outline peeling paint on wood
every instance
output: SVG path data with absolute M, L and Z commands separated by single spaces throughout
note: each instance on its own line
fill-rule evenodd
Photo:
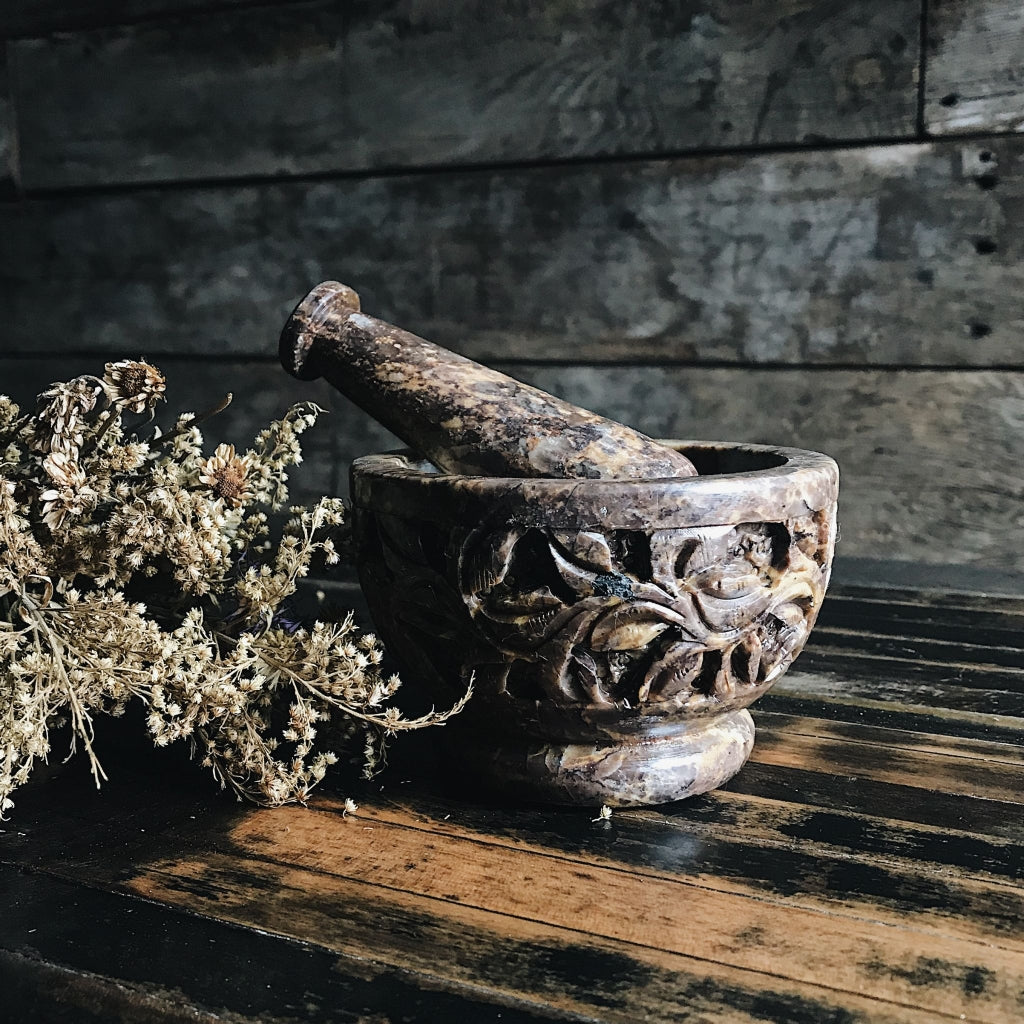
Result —
M 1021 76 L 1024 45 L 1024 7 L 1016 0 L 932 0 L 927 4 L 928 44 L 926 63 L 924 123 L 927 131 L 935 135 L 966 132 L 1024 131 L 1024 83 Z
M 14 43 L 19 103 L 24 111 L 25 186 L 35 188 L 526 160 L 850 139 L 907 137 L 915 129 L 918 4 L 912 0 L 865 0 L 853 5 L 824 5 L 807 0 L 736 4 L 730 0 L 694 0 L 682 5 L 594 0 L 572 4 L 490 2 L 343 4 L 319 0 L 147 22 Z

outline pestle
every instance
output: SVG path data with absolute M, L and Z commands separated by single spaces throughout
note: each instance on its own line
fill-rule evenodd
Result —
M 311 291 L 293 311 L 280 336 L 280 357 L 285 369 L 300 380 L 323 378 L 445 473 L 515 477 L 578 477 L 596 479 L 649 479 L 696 476 L 696 470 L 685 456 L 628 427 L 578 407 L 361 312 L 358 296 L 351 288 L 336 282 L 323 282 Z

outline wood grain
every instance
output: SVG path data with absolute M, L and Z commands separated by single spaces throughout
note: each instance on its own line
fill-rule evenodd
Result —
M 656 437 L 690 437 L 814 447 L 836 457 L 841 469 L 840 515 L 842 552 L 919 561 L 1024 568 L 1024 552 L 1006 548 L 1005 536 L 1024 522 L 1024 481 L 1018 472 L 1024 443 L 1024 373 L 994 372 L 706 368 L 652 367 L 563 367 L 534 365 L 504 367 L 517 377 Z M 208 425 L 207 438 L 242 443 L 294 401 L 309 398 L 332 411 L 307 438 L 309 458 L 294 474 L 302 501 L 324 493 L 347 493 L 348 463 L 357 455 L 397 447 L 397 442 L 361 412 L 319 383 L 302 386 L 274 364 L 225 360 L 206 367 L 197 360 L 157 359 L 169 377 L 169 408 L 209 408 L 228 390 L 237 395 L 228 412 Z M 0 388 L 24 402 L 55 377 L 96 371 L 102 362 L 83 358 L 58 364 L 42 360 L 0 360 Z M 123 355 L 145 351 L 142 331 Z M 977 701 L 991 702 L 979 691 Z
M 482 828 L 458 812 L 436 817 L 419 802 L 393 800 L 363 804 L 359 820 L 385 824 L 385 835 L 398 828 L 406 841 L 431 849 L 431 858 L 443 854 L 440 836 L 453 844 L 464 838 L 488 848 L 476 860 L 516 858 L 528 850 L 554 860 L 549 872 L 558 874 L 562 861 L 571 861 L 577 870 L 593 869 L 600 876 L 606 868 L 651 880 L 652 895 L 666 895 L 668 882 L 686 887 L 674 901 L 689 910 L 702 897 L 689 892 L 690 885 L 718 893 L 747 896 L 782 906 L 875 920 L 928 933 L 988 941 L 1007 949 L 1024 949 L 1017 923 L 1024 912 L 1024 891 L 1016 880 L 991 872 L 972 881 L 947 866 L 915 863 L 910 857 L 859 852 L 856 865 L 825 841 L 811 847 L 787 837 L 785 830 L 799 828 L 788 804 L 766 802 L 731 805 L 742 821 L 690 824 L 686 803 L 679 805 L 679 813 L 668 823 L 663 811 L 639 810 L 616 811 L 614 840 L 605 835 L 581 846 L 555 828 L 543 836 L 490 821 Z M 366 876 L 357 852 L 334 861 L 327 850 L 320 854 L 303 853 L 304 863 L 317 859 L 325 871 Z M 249 819 L 237 829 L 253 836 L 257 851 L 280 860 L 256 822 Z M 320 798 L 315 809 L 340 812 L 344 806 Z M 872 824 L 882 831 L 899 832 L 897 823 L 883 819 Z M 375 862 L 371 874 L 388 870 L 387 865 Z M 651 913 L 641 913 L 648 928 Z
M 397 1020 L 417 1024 L 464 1020 L 501 1024 L 532 1024 L 553 1019 L 593 1021 L 593 1015 L 557 1014 L 535 1001 L 533 1006 L 478 986 L 455 986 L 410 971 L 278 936 L 266 931 L 255 944 L 250 933 L 231 923 L 70 881 L 50 873 L 20 874 L 17 869 L 0 864 L 0 891 L 13 899 L 0 924 L 0 979 L 4 979 L 5 1005 L 21 1024 L 180 1024 L 206 1020 L 267 1024 L 372 1024 Z M 572 948 L 542 947 L 533 950 L 538 976 L 580 970 L 582 984 L 602 966 L 597 956 L 590 964 Z
M 769 726 L 758 729 L 756 746 L 752 758 L 755 762 L 800 768 L 825 763 L 833 773 L 859 776 L 876 781 L 896 781 L 902 785 L 985 799 L 1006 799 L 1007 795 L 1020 791 L 1024 767 L 982 758 L 971 758 L 917 749 L 903 750 L 894 745 L 851 742 L 849 738 L 837 739 L 821 736 L 810 736 L 788 729 L 784 731 L 784 741 L 776 730 Z
M 891 725 L 877 726 L 849 716 L 848 720 L 820 718 L 805 710 L 802 714 L 795 708 L 789 712 L 774 704 L 759 716 L 760 723 L 770 730 L 784 729 L 788 735 L 821 738 L 831 742 L 847 742 L 855 747 L 865 744 L 892 747 L 902 752 L 912 749 L 914 753 L 966 759 L 969 770 L 971 762 L 980 761 L 987 765 L 1002 764 L 1017 768 L 1024 767 L 1024 743 L 1015 742 L 1020 736 L 983 739 L 955 736 L 940 732 L 932 733 L 901 728 L 894 720 Z
M 921 1006 L 950 1016 L 969 1008 L 974 1016 L 989 1019 L 1015 1006 L 1024 964 L 1019 954 L 993 944 L 922 930 L 915 919 L 904 918 L 902 929 L 809 911 L 790 902 L 758 900 L 666 879 L 627 873 L 603 866 L 434 833 L 427 837 L 384 822 L 341 832 L 300 808 L 247 818 L 231 835 L 244 848 L 252 844 L 266 860 L 245 867 L 283 895 L 257 910 L 245 889 L 228 881 L 238 874 L 240 854 L 158 862 L 130 881 L 130 887 L 151 899 L 174 900 L 176 891 L 201 906 L 214 897 L 219 914 L 251 923 L 287 922 L 288 889 L 299 893 L 315 886 L 322 900 L 318 927 L 345 931 L 327 924 L 331 905 L 343 905 L 359 883 L 382 887 L 385 901 L 415 907 L 424 898 L 438 901 L 452 921 L 473 921 L 481 910 L 502 917 L 502 927 L 514 935 L 536 924 L 573 929 L 621 944 L 620 948 L 659 951 L 832 989 L 836 994 L 867 992 L 888 1001 Z M 909 978 L 920 969 L 922 945 L 932 959 L 945 965 L 933 985 L 924 991 Z M 379 957 L 388 955 L 378 942 L 368 948 Z M 967 985 L 980 991 L 965 993 L 964 978 L 984 979 Z M 301 916 L 285 929 L 303 926 Z
M 947 639 L 951 628 L 970 636 L 972 643 L 985 646 L 1014 646 L 1024 630 L 1024 602 L 1007 599 L 1001 600 L 995 609 L 991 597 L 962 595 L 956 604 L 936 605 L 895 590 L 888 596 L 866 596 L 863 587 L 850 587 L 838 579 L 839 585 L 830 590 L 827 611 L 818 619 L 818 625 L 881 635 L 909 635 L 915 638 Z
M 26 185 L 37 188 L 563 158 L 846 139 L 907 137 L 913 131 L 916 108 L 917 1 L 864 0 L 854 5 L 824 6 L 805 0 L 763 3 L 696 0 L 671 10 L 648 0 L 624 8 L 610 0 L 561 5 L 463 0 L 454 3 L 342 5 L 321 0 L 211 13 L 17 42 L 12 47 L 23 119 Z
M 828 656 L 812 651 L 803 656 L 800 674 L 781 685 L 780 694 L 801 694 L 804 686 L 817 694 L 854 706 L 870 705 L 872 701 L 895 703 L 904 711 L 921 712 L 938 707 L 946 709 L 950 717 L 962 721 L 1004 727 L 1003 716 L 1024 717 L 1024 701 L 1018 691 L 983 686 L 983 675 L 974 673 L 966 679 L 959 678 L 955 670 L 943 674 L 907 672 L 914 662 L 884 663 Z
M 789 887 L 777 888 L 793 864 L 780 850 L 759 857 L 755 849 L 741 846 L 732 853 L 734 869 L 751 856 L 755 873 L 779 859 L 778 871 L 762 878 L 756 901 L 748 906 L 730 891 L 708 892 L 701 871 L 728 874 L 728 856 L 711 842 L 680 843 L 650 820 L 635 820 L 640 853 L 658 857 L 658 842 L 668 842 L 657 872 L 609 867 L 606 854 L 620 855 L 621 844 L 614 833 L 588 827 L 595 853 L 554 856 L 549 835 L 541 848 L 530 848 L 530 839 L 496 843 L 490 835 L 461 838 L 462 830 L 441 820 L 413 827 L 401 810 L 385 809 L 386 825 L 367 804 L 362 815 L 345 819 L 290 811 L 243 815 L 232 831 L 231 848 L 154 861 L 136 848 L 136 870 L 124 885 L 163 905 L 204 910 L 217 918 L 292 936 L 380 963 L 397 963 L 418 973 L 474 982 L 514 996 L 509 984 L 528 984 L 527 993 L 557 1009 L 580 1011 L 593 999 L 601 1006 L 598 1019 L 627 1020 L 643 1006 L 654 1020 L 674 1019 L 696 994 L 690 979 L 697 972 L 707 979 L 697 1007 L 750 983 L 763 985 L 767 998 L 798 995 L 815 1003 L 819 1020 L 827 1005 L 859 1011 L 872 1020 L 903 1016 L 884 1000 L 893 997 L 886 976 L 901 969 L 892 944 L 947 953 L 949 923 L 935 935 L 915 933 L 930 895 L 923 894 L 912 929 L 884 929 L 886 967 L 872 957 L 866 965 L 875 1001 L 863 1001 L 831 980 L 807 986 L 785 980 L 813 968 L 784 962 L 756 980 L 728 966 L 734 962 L 755 964 L 769 955 L 776 932 L 760 923 L 763 916 L 792 924 L 819 922 L 822 957 L 847 928 L 838 918 L 796 911 L 812 881 L 794 876 Z M 545 946 L 551 958 L 559 941 L 604 962 L 602 978 L 553 979 L 535 958 Z M 945 992 L 955 1008 L 967 1007 L 963 986 L 978 988 L 971 970 L 932 956 L 931 977 L 908 983 L 934 987 L 936 1000 Z M 59 866 L 61 877 L 114 879 L 118 866 L 90 860 Z M 739 930 L 723 956 L 692 927 L 711 907 L 718 920 L 711 937 Z M 699 874 L 697 889 L 686 883 L 667 911 L 648 905 L 665 885 L 680 886 L 665 874 L 686 878 L 692 870 Z M 628 922 L 615 910 L 627 891 L 649 893 Z M 695 949 L 698 966 L 669 952 L 679 944 Z M 1001 963 L 997 952 L 982 978 L 991 993 L 993 968 Z M 791 1005 L 789 1012 L 769 1019 L 804 1020 Z M 740 916 L 720 917 L 728 907 L 744 908 Z M 546 922 L 567 919 L 572 932 Z M 664 985 L 673 971 L 679 972 L 674 987 Z M 854 945 L 864 929 L 854 923 Z M 506 952 L 489 964 L 499 944 Z M 633 823 L 625 819 L 620 826 L 631 834 Z M 572 828 L 579 811 L 561 825 Z M 885 915 L 875 900 L 870 913 Z M 689 848 L 683 864 L 671 862 Z M 829 871 L 824 862 L 810 871 Z M 889 876 L 894 892 L 902 884 Z M 195 843 L 179 834 L 175 842 Z
M 318 280 L 341 279 L 358 289 L 368 312 L 479 359 L 835 364 L 1019 366 L 1024 355 L 1024 316 L 1016 297 L 1023 289 L 1024 140 L 997 139 L 813 152 L 459 173 L 56 197 L 0 206 L 0 297 L 8 314 L 2 344 L 8 352 L 116 351 L 145 342 L 148 353 L 268 353 L 290 309 Z
M 505 1020 L 505 1007 L 560 1019 L 630 1024 L 641 1016 L 647 1021 L 746 1024 L 765 1019 L 807 1024 L 823 1019 L 922 1022 L 936 1019 L 917 1007 L 903 1007 L 885 999 L 790 981 L 644 947 L 587 936 L 579 927 L 562 928 L 376 886 L 262 861 L 237 860 L 235 855 L 213 854 L 193 873 L 157 869 L 131 881 L 147 903 L 165 907 L 187 906 L 250 932 L 254 929 L 332 951 L 343 970 L 361 962 L 382 988 L 395 976 L 424 989 L 466 993 L 498 1005 L 499 1013 L 468 1019 Z
M 82 1007 L 78 1019 L 203 1019 L 226 1009 L 242 1020 L 321 1021 L 398 1014 L 408 1019 L 537 1020 L 737 1022 L 1015 1021 L 1024 977 L 1021 744 L 907 729 L 905 702 L 895 695 L 864 725 L 852 711 L 837 719 L 828 694 L 809 674 L 799 688 L 815 714 L 761 713 L 755 759 L 723 790 L 667 807 L 617 811 L 609 822 L 593 821 L 594 811 L 479 801 L 430 769 L 430 742 L 402 750 L 395 772 L 361 788 L 355 813 L 329 792 L 316 796 L 310 809 L 250 810 L 222 801 L 177 768 L 123 753 L 126 765 L 108 766 L 114 782 L 97 795 L 84 772 L 59 771 L 19 799 L 17 831 L 0 832 L 0 891 L 9 910 L 0 917 L 0 975 L 16 1008 L 51 986 L 45 1008 Z M 936 626 L 981 613 L 976 600 L 904 595 L 894 601 Z M 843 643 L 852 651 L 872 630 L 850 628 Z M 867 601 L 858 618 L 888 619 Z M 904 620 L 908 641 L 927 642 Z M 28 1020 L 77 1019 L 45 1012 Z
M 924 116 L 925 127 L 932 134 L 996 131 L 1024 131 L 1024 114 L 1021 103 L 1024 93 L 1021 77 L 1024 36 L 1024 9 L 1014 0 L 934 0 L 927 4 L 928 42 Z
M 261 5 L 266 0 L 92 0 L 87 4 L 76 3 L 71 0 L 5 0 L 0 12 L 0 38 L 39 37 L 55 33 L 114 24 L 128 24 L 149 19 L 191 13 L 204 13 L 221 9 Z M 275 0 L 281 5 L 302 0 Z
M 831 454 L 840 465 L 840 552 L 918 561 L 1022 565 L 1015 553 L 1007 554 L 1004 542 L 1006 523 L 1022 524 L 1023 483 L 1017 470 L 1022 450 L 1021 416 L 1024 405 L 1024 376 L 1016 373 L 968 373 L 929 371 L 798 371 L 739 369 L 532 367 L 517 367 L 517 374 L 538 385 L 657 437 L 715 434 L 719 438 L 812 446 Z
M 0 200 L 8 199 L 16 193 L 18 179 L 16 126 L 7 65 L 7 52 L 6 45 L 0 37 Z

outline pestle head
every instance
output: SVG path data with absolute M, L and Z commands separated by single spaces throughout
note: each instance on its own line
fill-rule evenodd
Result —
M 359 295 L 347 285 L 333 281 L 326 281 L 318 285 L 305 296 L 295 308 L 281 333 L 279 344 L 279 358 L 285 370 L 300 380 L 313 380 L 323 376 L 316 355 L 316 337 L 328 321 L 360 310 Z

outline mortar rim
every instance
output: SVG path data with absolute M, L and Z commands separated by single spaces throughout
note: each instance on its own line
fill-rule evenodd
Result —
M 416 515 L 432 521 L 503 519 L 509 523 L 558 529 L 656 529 L 735 524 L 753 521 L 778 521 L 830 509 L 838 498 L 839 468 L 834 459 L 824 453 L 793 447 L 736 442 L 669 439 L 659 442 L 687 453 L 732 452 L 783 459 L 779 465 L 742 471 L 634 480 L 495 477 L 443 473 L 408 448 L 361 456 L 353 461 L 351 471 L 353 506 L 366 511 Z

